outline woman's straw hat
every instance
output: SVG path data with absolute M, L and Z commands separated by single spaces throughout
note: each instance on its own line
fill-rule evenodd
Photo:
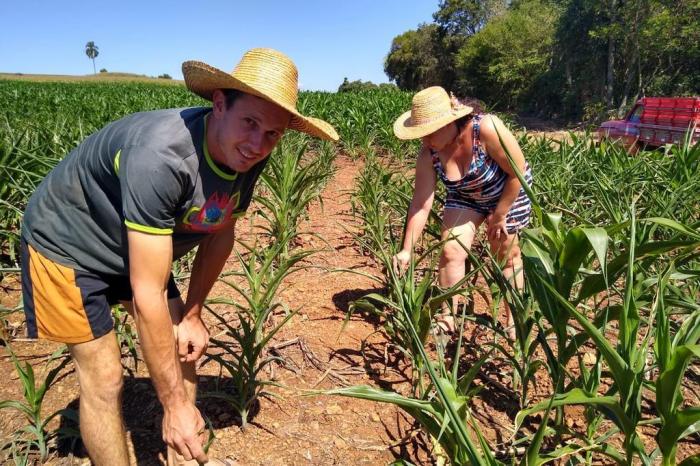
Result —
M 472 112 L 473 108 L 469 106 L 459 104 L 452 100 L 443 87 L 433 86 L 419 92 L 413 96 L 411 109 L 400 116 L 395 122 L 393 128 L 395 136 L 400 139 L 414 139 L 423 137 L 432 133 L 452 122 Z
M 301 115 L 297 109 L 298 85 L 298 71 L 291 59 L 279 51 L 267 48 L 256 48 L 246 52 L 230 74 L 198 61 L 187 61 L 183 63 L 182 69 L 186 85 L 191 91 L 210 101 L 215 89 L 234 89 L 257 96 L 274 103 L 288 111 L 292 115 L 289 128 L 303 132 L 319 138 L 337 141 L 339 137 L 334 128 L 328 123 L 320 119 Z

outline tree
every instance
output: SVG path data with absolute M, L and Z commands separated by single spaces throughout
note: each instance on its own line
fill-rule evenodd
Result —
M 379 87 L 370 81 L 363 82 L 362 80 L 349 81 L 346 76 L 343 82 L 339 87 L 337 91 L 338 93 L 351 92 L 360 92 L 366 90 L 376 89 Z
M 625 110 L 639 97 L 646 95 L 662 95 L 675 96 L 700 94 L 700 4 L 700 0 L 439 0 L 439 9 L 433 14 L 434 23 L 421 25 L 394 38 L 385 62 L 385 73 L 404 90 L 418 90 L 430 85 L 440 85 L 459 94 L 477 96 L 495 107 L 534 111 L 543 116 L 576 120 L 594 121 Z
M 443 31 L 450 35 L 469 37 L 475 34 L 480 30 L 493 18 L 501 15 L 507 10 L 508 0 L 441 0 L 439 4 L 439 10 L 433 14 L 433 18 Z
M 456 61 L 457 80 L 455 90 L 458 94 L 474 96 L 484 100 L 490 105 L 507 109 L 522 108 L 538 96 L 534 95 L 534 86 L 542 75 L 547 72 L 551 59 L 553 39 L 558 17 L 558 10 L 545 0 L 521 0 L 505 13 L 493 19 L 484 27 L 470 38 L 457 54 Z
M 438 26 L 434 24 L 420 24 L 417 30 L 410 30 L 394 38 L 388 55 L 385 61 L 384 70 L 390 80 L 394 80 L 400 89 L 407 90 L 418 90 L 433 85 L 441 84 L 441 74 L 438 56 L 440 51 L 438 47 Z
M 99 49 L 95 44 L 93 41 L 90 41 L 86 43 L 85 48 L 85 52 L 88 57 L 92 60 L 93 64 L 93 71 L 95 75 L 96 73 L 95 63 L 95 59 L 99 54 Z

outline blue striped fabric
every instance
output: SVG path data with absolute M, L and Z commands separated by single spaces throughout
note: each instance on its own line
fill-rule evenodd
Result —
M 439 177 L 445 185 L 447 193 L 445 208 L 469 209 L 488 216 L 496 207 L 503 191 L 508 175 L 485 151 L 479 140 L 481 115 L 475 115 L 473 119 L 472 151 L 473 157 L 468 170 L 462 178 L 454 181 L 448 179 L 436 152 L 431 151 L 433 167 Z M 509 233 L 515 233 L 528 225 L 531 211 L 531 203 L 522 187 L 506 217 L 507 229 Z M 526 163 L 524 177 L 528 184 L 532 186 L 532 176 L 530 166 Z

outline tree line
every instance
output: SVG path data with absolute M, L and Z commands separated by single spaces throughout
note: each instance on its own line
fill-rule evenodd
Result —
M 459 95 L 477 97 L 497 109 L 525 112 L 572 121 L 593 121 L 624 112 L 638 97 L 656 95 L 678 96 L 700 95 L 700 0 L 441 0 L 431 22 L 423 24 L 394 38 L 385 62 L 385 73 L 402 89 L 415 91 L 437 83 Z

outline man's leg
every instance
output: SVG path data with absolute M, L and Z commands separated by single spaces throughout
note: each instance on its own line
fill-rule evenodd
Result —
M 120 353 L 116 337 L 113 331 L 101 337 L 88 342 L 68 345 L 75 364 L 80 386 L 80 401 L 79 412 L 81 436 L 93 463 L 98 466 L 120 466 L 129 464 L 126 436 L 121 413 L 121 398 L 123 383 L 122 368 L 120 360 Z
M 67 343 L 76 368 L 80 386 L 80 429 L 83 441 L 93 462 L 97 465 L 120 466 L 129 464 L 125 434 L 121 413 L 121 397 L 123 382 L 119 348 L 113 329 L 113 323 L 105 295 L 109 285 L 99 276 L 83 271 L 77 271 L 48 259 L 22 239 L 21 245 L 23 302 L 27 321 L 28 335 L 32 338 L 44 338 L 54 341 Z

